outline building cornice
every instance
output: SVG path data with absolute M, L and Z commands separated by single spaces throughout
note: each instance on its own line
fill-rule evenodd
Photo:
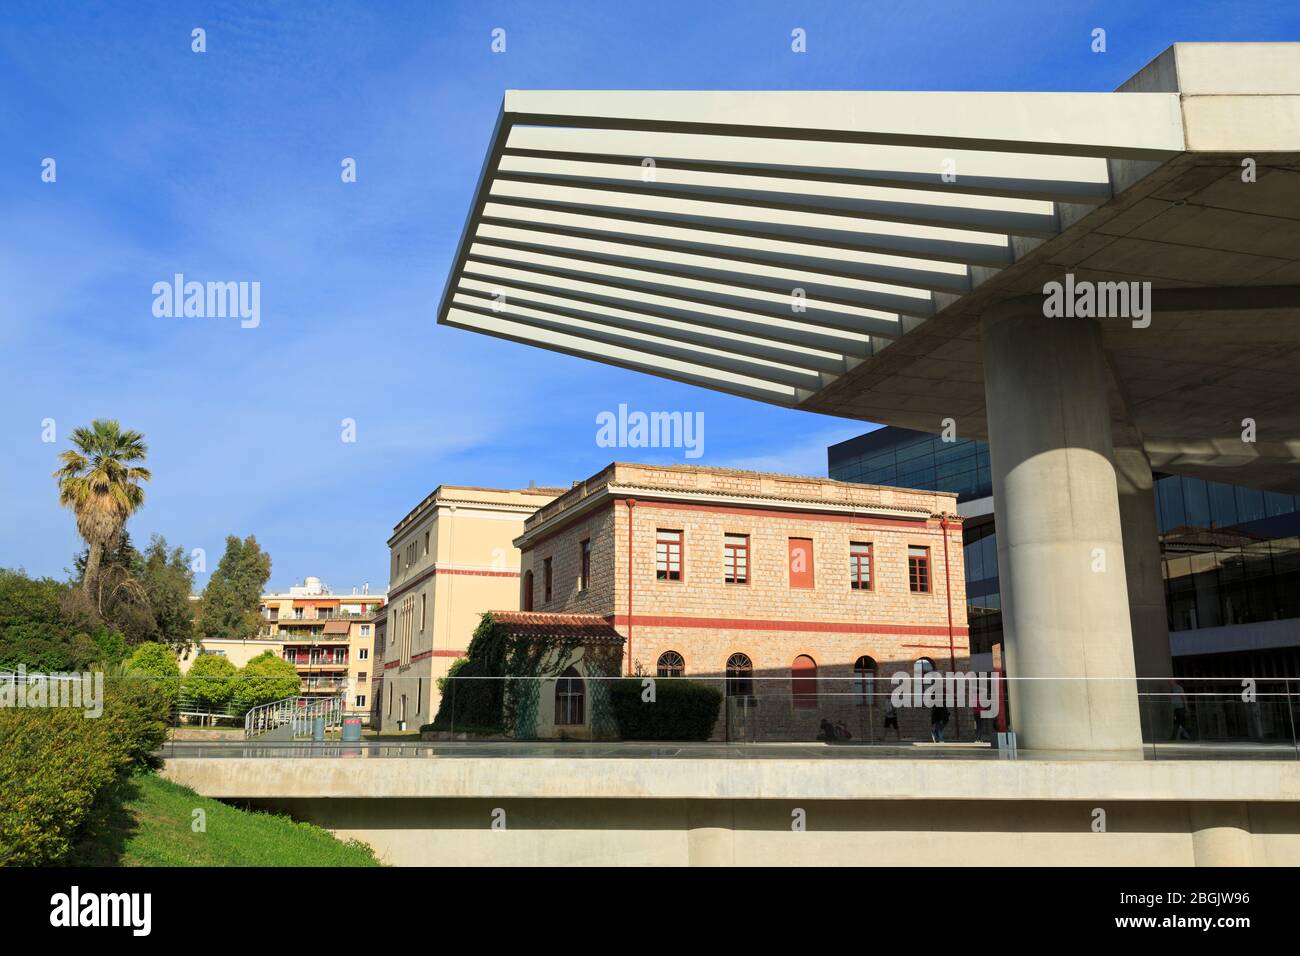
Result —
M 668 489 L 617 483 L 609 483 L 570 507 L 557 512 L 526 531 L 513 541 L 514 545 L 522 551 L 613 501 L 631 498 L 643 501 L 789 512 L 868 519 L 878 518 L 923 523 L 942 516 L 926 508 L 810 501 L 803 499 L 774 496 L 725 494 L 714 491 L 694 491 L 687 489 Z M 949 515 L 950 520 L 958 520 L 955 515 Z

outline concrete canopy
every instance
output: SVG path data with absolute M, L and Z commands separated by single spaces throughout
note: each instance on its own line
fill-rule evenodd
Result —
M 1043 293 L 1044 284 L 1071 274 L 1079 281 L 1149 281 L 1154 289 L 1152 323 L 1139 329 L 1127 318 L 1102 321 L 1114 443 L 1144 449 L 1157 469 L 1293 492 L 1300 491 L 1300 66 L 1300 44 L 1176 44 L 1113 93 L 749 92 L 508 92 L 439 311 L 438 322 L 781 405 L 935 432 L 951 417 L 963 437 L 988 437 L 979 316 L 1002 301 Z M 1240 440 L 1245 418 L 1256 421 L 1257 442 Z

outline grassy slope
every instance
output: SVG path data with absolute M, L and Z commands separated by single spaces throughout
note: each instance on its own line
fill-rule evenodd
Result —
M 370 849 L 362 844 L 341 842 L 324 829 L 279 815 L 242 810 L 202 796 L 153 774 L 137 774 L 125 787 L 120 799 L 109 811 L 93 835 L 79 846 L 67 861 L 70 865 L 97 866 L 373 866 L 378 865 Z M 205 811 L 206 832 L 192 832 L 193 810 Z

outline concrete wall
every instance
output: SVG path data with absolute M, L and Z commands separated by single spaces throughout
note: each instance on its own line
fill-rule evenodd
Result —
M 356 758 L 185 758 L 168 760 L 165 775 L 206 795 L 284 811 L 372 845 L 385 861 L 400 865 L 529 865 L 533 864 L 724 865 L 1300 865 L 1300 761 L 1125 761 L 677 758 L 391 757 L 366 759 L 357 747 Z M 1096 830 L 1097 810 L 1105 811 L 1104 831 Z M 804 829 L 791 829 L 799 815 Z
M 327 827 L 341 837 L 367 842 L 387 864 L 405 866 L 653 865 L 828 866 L 1090 866 L 1295 865 L 1300 862 L 1300 811 L 1294 805 L 1234 804 L 1231 809 L 1244 828 L 1202 825 L 1200 805 L 1181 802 L 1132 802 L 1108 804 L 1106 832 L 1092 830 L 1094 805 L 1086 802 L 1020 804 L 988 801 L 501 800 L 497 799 L 421 800 L 316 799 L 256 800 L 255 806 L 282 811 Z M 805 830 L 791 829 L 800 810 Z

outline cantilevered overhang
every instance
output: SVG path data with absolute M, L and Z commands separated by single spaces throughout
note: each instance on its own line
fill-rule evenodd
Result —
M 1003 299 L 1034 293 L 1069 270 L 1088 280 L 1150 280 L 1156 288 L 1274 286 L 1269 308 L 1164 307 L 1144 338 L 1124 322 L 1107 326 L 1118 440 L 1145 444 L 1171 471 L 1236 466 L 1202 444 L 1239 435 L 1241 417 L 1263 417 L 1288 399 L 1294 411 L 1260 442 L 1300 437 L 1300 387 L 1294 374 L 1264 383 L 1269 406 L 1255 402 L 1248 370 L 1263 351 L 1274 364 L 1300 346 L 1288 287 L 1300 283 L 1300 44 L 1192 44 L 1173 47 L 1115 93 L 758 92 L 507 92 L 440 309 L 441 323 L 782 405 L 935 431 L 950 417 L 967 437 L 985 435 L 978 316 Z M 1264 485 L 1300 484 L 1299 466 L 1263 476 Z M 1234 190 L 1247 155 L 1257 166 L 1250 190 Z M 1249 464 L 1293 458 L 1287 447 L 1271 446 Z M 1207 412 L 1189 424 L 1170 414 L 1189 402 Z M 1241 382 L 1242 411 L 1225 403 L 1224 389 Z

